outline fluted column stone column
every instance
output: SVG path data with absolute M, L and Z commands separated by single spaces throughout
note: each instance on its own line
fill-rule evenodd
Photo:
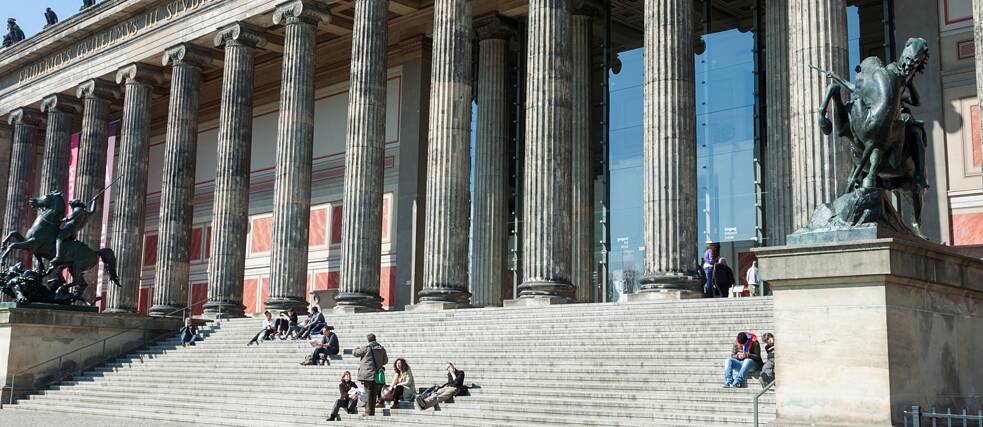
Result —
M 41 102 L 41 111 L 47 113 L 47 124 L 43 151 L 40 181 L 38 188 L 39 194 L 46 194 L 53 191 L 57 191 L 67 197 L 71 151 L 71 131 L 74 115 L 81 111 L 81 104 L 75 99 L 69 95 L 59 93 L 45 97 Z
M 790 0 L 788 13 L 790 136 L 791 164 L 792 228 L 797 229 L 807 224 L 810 216 L 817 206 L 834 200 L 847 179 L 852 165 L 849 145 L 834 135 L 829 136 L 823 135 L 817 121 L 819 106 L 829 82 L 824 75 L 812 69 L 809 65 L 845 76 L 849 76 L 846 12 L 846 0 Z
M 163 174 L 159 215 L 157 260 L 154 285 L 154 304 L 150 310 L 151 315 L 165 315 L 188 305 L 190 248 L 192 227 L 198 124 L 198 105 L 202 68 L 212 63 L 211 52 L 204 48 L 189 44 L 180 44 L 166 50 L 162 61 L 163 65 L 172 65 L 171 84 L 164 154 Z
M 13 127 L 9 126 L 6 122 L 0 122 L 0 190 L 6 190 L 9 176 L 12 144 L 13 136 Z M 0 221 L 2 221 L 3 213 L 6 206 L 7 191 L 0 191 Z
M 247 238 L 253 117 L 253 94 L 256 48 L 266 45 L 265 29 L 243 22 L 237 22 L 221 28 L 214 38 L 214 46 L 224 46 L 225 51 L 216 160 L 217 158 L 212 223 L 212 241 L 208 272 L 208 301 L 204 306 L 205 313 L 227 317 L 240 317 L 244 316 L 243 287 Z
M 119 85 L 99 79 L 93 79 L 82 83 L 77 90 L 77 96 L 83 100 L 84 107 L 75 174 L 74 197 L 83 201 L 88 205 L 94 196 L 102 192 L 106 185 L 106 175 L 108 144 L 108 119 L 111 102 L 120 96 Z M 102 235 L 102 208 L 104 199 L 100 199 L 96 204 L 96 210 L 83 228 L 79 230 L 77 239 L 94 249 L 100 248 Z M 92 268 L 85 273 L 85 281 L 90 285 L 84 289 L 83 295 L 88 301 L 95 297 L 97 290 L 96 284 L 99 268 Z
M 594 256 L 594 177 L 595 163 L 592 157 L 593 145 L 591 129 L 593 104 L 591 103 L 593 42 L 592 19 L 601 10 L 597 1 L 585 1 L 581 0 L 574 11 L 571 24 L 572 40 L 572 107 L 573 121 L 572 130 L 571 211 L 572 253 L 571 258 L 572 278 L 577 302 L 590 302 L 594 294 L 592 277 L 595 270 Z
M 6 191 L 7 197 L 4 211 L 3 232 L 4 239 L 11 231 L 25 235 L 34 216 L 28 202 L 29 198 L 35 196 L 36 188 L 34 184 L 36 156 L 39 143 L 39 134 L 44 123 L 44 115 L 39 111 L 29 108 L 20 108 L 9 112 L 8 123 L 14 127 L 11 150 L 10 165 Z M 25 251 L 15 251 L 5 261 L 4 267 L 20 262 L 28 263 L 30 259 L 29 254 Z
M 279 116 L 277 129 L 272 237 L 271 276 L 269 295 L 265 305 L 270 309 L 281 310 L 292 307 L 302 312 L 306 311 L 306 276 L 308 265 L 308 243 L 314 123 L 314 79 L 317 24 L 330 21 L 329 9 L 322 2 L 310 0 L 294 0 L 278 4 L 273 15 L 274 24 L 283 24 L 285 28 Z
M 788 20 L 789 0 L 773 0 L 765 3 L 765 75 L 767 80 L 766 91 L 766 119 L 767 123 L 764 161 L 765 169 L 765 244 L 769 246 L 784 245 L 786 236 L 794 231 L 792 224 L 792 187 L 790 165 L 790 134 Z
M 382 205 L 385 145 L 388 26 L 388 0 L 363 0 L 355 3 L 346 147 L 345 178 L 344 182 L 340 282 L 340 292 L 336 298 L 338 311 L 376 311 L 381 309 L 382 298 L 379 293 L 382 243 Z
M 426 194 L 424 228 L 424 259 L 423 288 L 418 294 L 419 302 L 413 309 L 465 307 L 469 305 L 468 278 L 468 258 L 470 187 L 470 127 L 472 92 L 472 22 L 470 0 L 435 0 L 434 5 L 434 23 L 432 49 L 431 82 L 429 113 Z
M 511 141 L 510 126 L 510 96 L 512 89 L 509 79 L 509 42 L 515 31 L 514 24 L 497 14 L 478 18 L 474 23 L 479 42 L 477 76 L 477 121 L 475 126 L 476 136 L 474 159 L 474 191 L 471 288 L 471 304 L 477 307 L 503 305 L 503 285 L 506 281 L 509 203 L 509 145 Z
M 119 179 L 114 190 L 117 202 L 110 222 L 108 242 L 117 259 L 117 273 L 120 279 L 120 287 L 108 286 L 106 312 L 137 312 L 143 253 L 143 237 L 145 222 L 146 193 L 149 162 L 149 126 L 152 88 L 163 84 L 164 74 L 161 68 L 142 63 L 135 63 L 123 67 L 116 73 L 116 82 L 124 84 L 125 91 L 121 124 L 119 150 L 117 154 L 115 176 Z
M 983 0 L 972 0 L 973 14 L 973 25 L 975 53 L 974 57 L 975 63 L 975 70 L 978 105 L 983 106 Z M 980 128 L 976 130 L 983 133 L 983 119 L 979 121 Z
M 645 272 L 640 281 L 640 293 L 632 297 L 638 299 L 663 298 L 684 298 L 701 296 L 701 282 L 691 273 L 697 257 L 697 169 L 696 161 L 697 147 L 695 97 L 695 44 L 692 2 L 687 0 L 645 0 L 644 62 L 643 213 L 645 245 Z
M 571 196 L 573 121 L 572 100 L 572 63 L 571 0 L 532 0 L 529 6 L 526 96 L 526 120 L 523 188 L 522 267 L 524 281 L 519 287 L 519 300 L 509 304 L 552 303 L 572 302 L 575 298 L 575 290 L 572 282 Z

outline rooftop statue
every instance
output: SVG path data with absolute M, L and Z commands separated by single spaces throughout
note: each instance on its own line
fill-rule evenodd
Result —
M 8 18 L 7 22 L 7 26 L 8 32 L 3 38 L 2 47 L 9 47 L 25 39 L 25 34 L 16 23 L 16 20 L 13 18 Z
M 75 239 L 75 232 L 84 225 L 86 218 L 91 212 L 82 201 L 76 200 L 70 202 L 74 212 L 65 220 L 65 201 L 60 192 L 54 191 L 45 196 L 29 198 L 30 205 L 39 210 L 39 214 L 25 236 L 16 231 L 10 232 L 2 242 L 3 252 L 0 261 L 5 261 L 13 249 L 28 250 L 34 258 L 34 269 L 30 271 L 11 269 L 2 279 L 0 286 L 4 293 L 13 292 L 19 302 L 51 302 L 68 304 L 81 299 L 82 292 L 87 285 L 83 273 L 103 262 L 106 275 L 114 285 L 120 286 L 116 271 L 116 260 L 113 251 L 108 248 L 93 250 L 83 243 Z M 45 291 L 41 289 L 43 279 L 53 273 L 53 279 L 49 280 Z M 67 284 L 61 279 L 66 268 L 72 281 Z M 101 193 L 90 202 L 93 207 Z M 45 261 L 49 261 L 51 265 L 45 270 Z
M 819 124 L 824 134 L 846 138 L 849 142 L 854 164 L 842 196 L 832 203 L 821 206 L 814 212 L 805 231 L 837 230 L 868 224 L 878 224 L 900 233 L 923 237 L 920 227 L 923 194 L 926 188 L 924 156 L 927 139 L 923 122 L 914 119 L 909 107 L 921 104 L 913 81 L 916 74 L 923 72 L 929 57 L 927 43 L 923 38 L 910 38 L 899 59 L 885 66 L 879 57 L 867 57 L 856 69 L 856 81 L 850 82 L 828 71 L 823 71 L 832 81 L 819 108 Z M 914 220 L 907 224 L 894 208 L 888 196 L 890 192 L 898 192 L 902 200 L 910 200 Z M 848 100 L 842 97 L 844 91 L 849 93 Z
M 46 28 L 55 24 L 58 22 L 58 17 L 50 7 L 45 10 L 44 14 L 46 21 L 45 29 Z
M 96 1 L 97 0 L 83 0 L 83 4 L 80 9 L 80 11 L 84 10 L 95 5 Z

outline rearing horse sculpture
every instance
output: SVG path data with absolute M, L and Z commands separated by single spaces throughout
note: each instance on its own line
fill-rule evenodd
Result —
M 80 241 L 74 240 L 63 242 L 62 259 L 48 270 L 45 269 L 45 261 L 53 259 L 55 252 L 55 243 L 65 212 L 65 200 L 60 192 L 54 191 L 42 197 L 29 198 L 29 204 L 40 212 L 25 236 L 16 231 L 10 232 L 2 242 L 3 251 L 0 262 L 6 261 L 11 251 L 17 249 L 29 251 L 35 259 L 34 270 L 44 275 L 53 269 L 57 274 L 67 267 L 72 279 L 71 285 L 76 287 L 78 295 L 87 285 L 83 273 L 97 265 L 100 259 L 103 263 L 105 272 L 113 285 L 120 286 L 116 270 L 116 259 L 112 250 L 108 248 L 93 250 Z
M 826 113 L 831 104 L 837 125 L 836 135 L 850 139 L 854 165 L 848 181 L 847 193 L 857 186 L 905 192 L 911 197 L 914 216 L 913 231 L 919 235 L 924 184 L 923 167 L 925 132 L 921 123 L 911 118 L 906 105 L 918 106 L 918 96 L 912 83 L 914 75 L 923 71 L 928 59 L 927 42 L 920 38 L 910 38 L 898 62 L 885 66 L 878 57 L 867 57 L 858 68 L 855 82 L 851 83 L 830 72 L 825 72 L 833 81 L 828 88 L 819 110 L 819 124 L 824 134 L 829 135 L 835 131 Z M 843 102 L 841 88 L 851 92 L 849 101 Z

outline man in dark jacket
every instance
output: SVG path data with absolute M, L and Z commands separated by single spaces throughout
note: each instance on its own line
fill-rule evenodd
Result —
M 713 269 L 712 278 L 716 291 L 716 295 L 722 297 L 727 297 L 729 290 L 735 283 L 735 277 L 731 268 L 727 264 L 725 258 L 720 257 Z
M 313 365 L 318 364 L 321 359 L 322 355 L 326 358 L 331 355 L 336 355 L 339 353 L 340 349 L 339 341 L 331 326 L 325 326 L 323 329 L 323 334 L 321 338 L 316 341 L 311 341 L 315 346 L 308 360 L 300 364 L 305 365 Z
M 448 380 L 445 384 L 438 387 L 425 397 L 418 395 L 415 399 L 420 410 L 424 410 L 436 406 L 437 404 L 446 402 L 456 396 L 464 396 L 468 395 L 468 389 L 464 384 L 465 374 L 463 370 L 459 370 L 451 363 L 447 361 L 446 368 L 448 373 L 447 376 Z
M 311 308 L 311 313 L 308 318 L 304 327 L 300 333 L 299 338 L 304 339 L 309 338 L 311 334 L 321 331 L 326 324 L 326 321 L 323 315 L 316 306 Z
M 375 382 L 375 378 L 377 371 L 388 363 L 388 359 L 386 351 L 381 345 L 376 342 L 376 336 L 373 334 L 368 334 L 367 338 L 368 344 L 365 346 L 353 349 L 353 356 L 360 358 L 359 370 L 357 375 L 358 379 L 363 385 L 363 393 L 366 403 L 364 416 L 374 416 L 375 408 L 382 385 Z
M 745 387 L 744 381 L 749 373 L 756 371 L 762 366 L 760 354 L 760 346 L 757 338 L 753 333 L 747 332 L 740 332 L 737 335 L 735 344 L 731 355 L 727 360 L 724 365 L 725 370 L 724 375 L 725 382 L 723 388 Z M 733 378 L 733 370 L 738 370 L 737 376 Z

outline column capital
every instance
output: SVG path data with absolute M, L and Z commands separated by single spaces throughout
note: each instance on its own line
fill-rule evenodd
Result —
M 330 10 L 326 4 L 317 0 L 291 0 L 277 4 L 274 12 L 273 19 L 274 24 L 289 24 L 301 22 L 314 25 L 330 23 L 331 19 Z
M 603 4 L 598 0 L 574 0 L 572 3 L 572 15 L 577 16 L 602 16 L 605 10 Z
M 188 43 L 182 43 L 166 49 L 163 55 L 162 61 L 162 65 L 171 65 L 175 66 L 182 65 L 186 65 L 201 68 L 207 65 L 211 65 L 213 60 L 211 51 L 202 47 Z
M 485 15 L 475 19 L 473 25 L 478 40 L 493 39 L 501 39 L 508 40 L 514 36 L 517 30 L 515 22 L 508 18 L 502 16 L 496 13 Z
M 120 84 L 133 82 L 152 86 L 157 85 L 162 85 L 164 80 L 164 73 L 162 68 L 156 66 L 138 62 L 121 67 L 117 72 L 116 77 L 116 82 Z
M 8 115 L 8 123 L 11 125 L 19 125 L 37 127 L 41 127 L 45 121 L 44 115 L 39 111 L 35 109 L 27 107 L 23 107 L 11 111 Z
M 216 47 L 228 44 L 237 44 L 254 48 L 266 46 L 267 42 L 266 30 L 261 27 L 244 22 L 235 22 L 219 28 L 218 32 L 214 38 L 214 44 Z
M 83 109 L 77 98 L 61 93 L 56 93 L 43 98 L 41 105 L 41 112 L 79 113 Z
M 77 97 L 83 99 L 111 100 L 120 97 L 120 90 L 118 85 L 102 79 L 91 79 L 81 83 L 77 89 Z

